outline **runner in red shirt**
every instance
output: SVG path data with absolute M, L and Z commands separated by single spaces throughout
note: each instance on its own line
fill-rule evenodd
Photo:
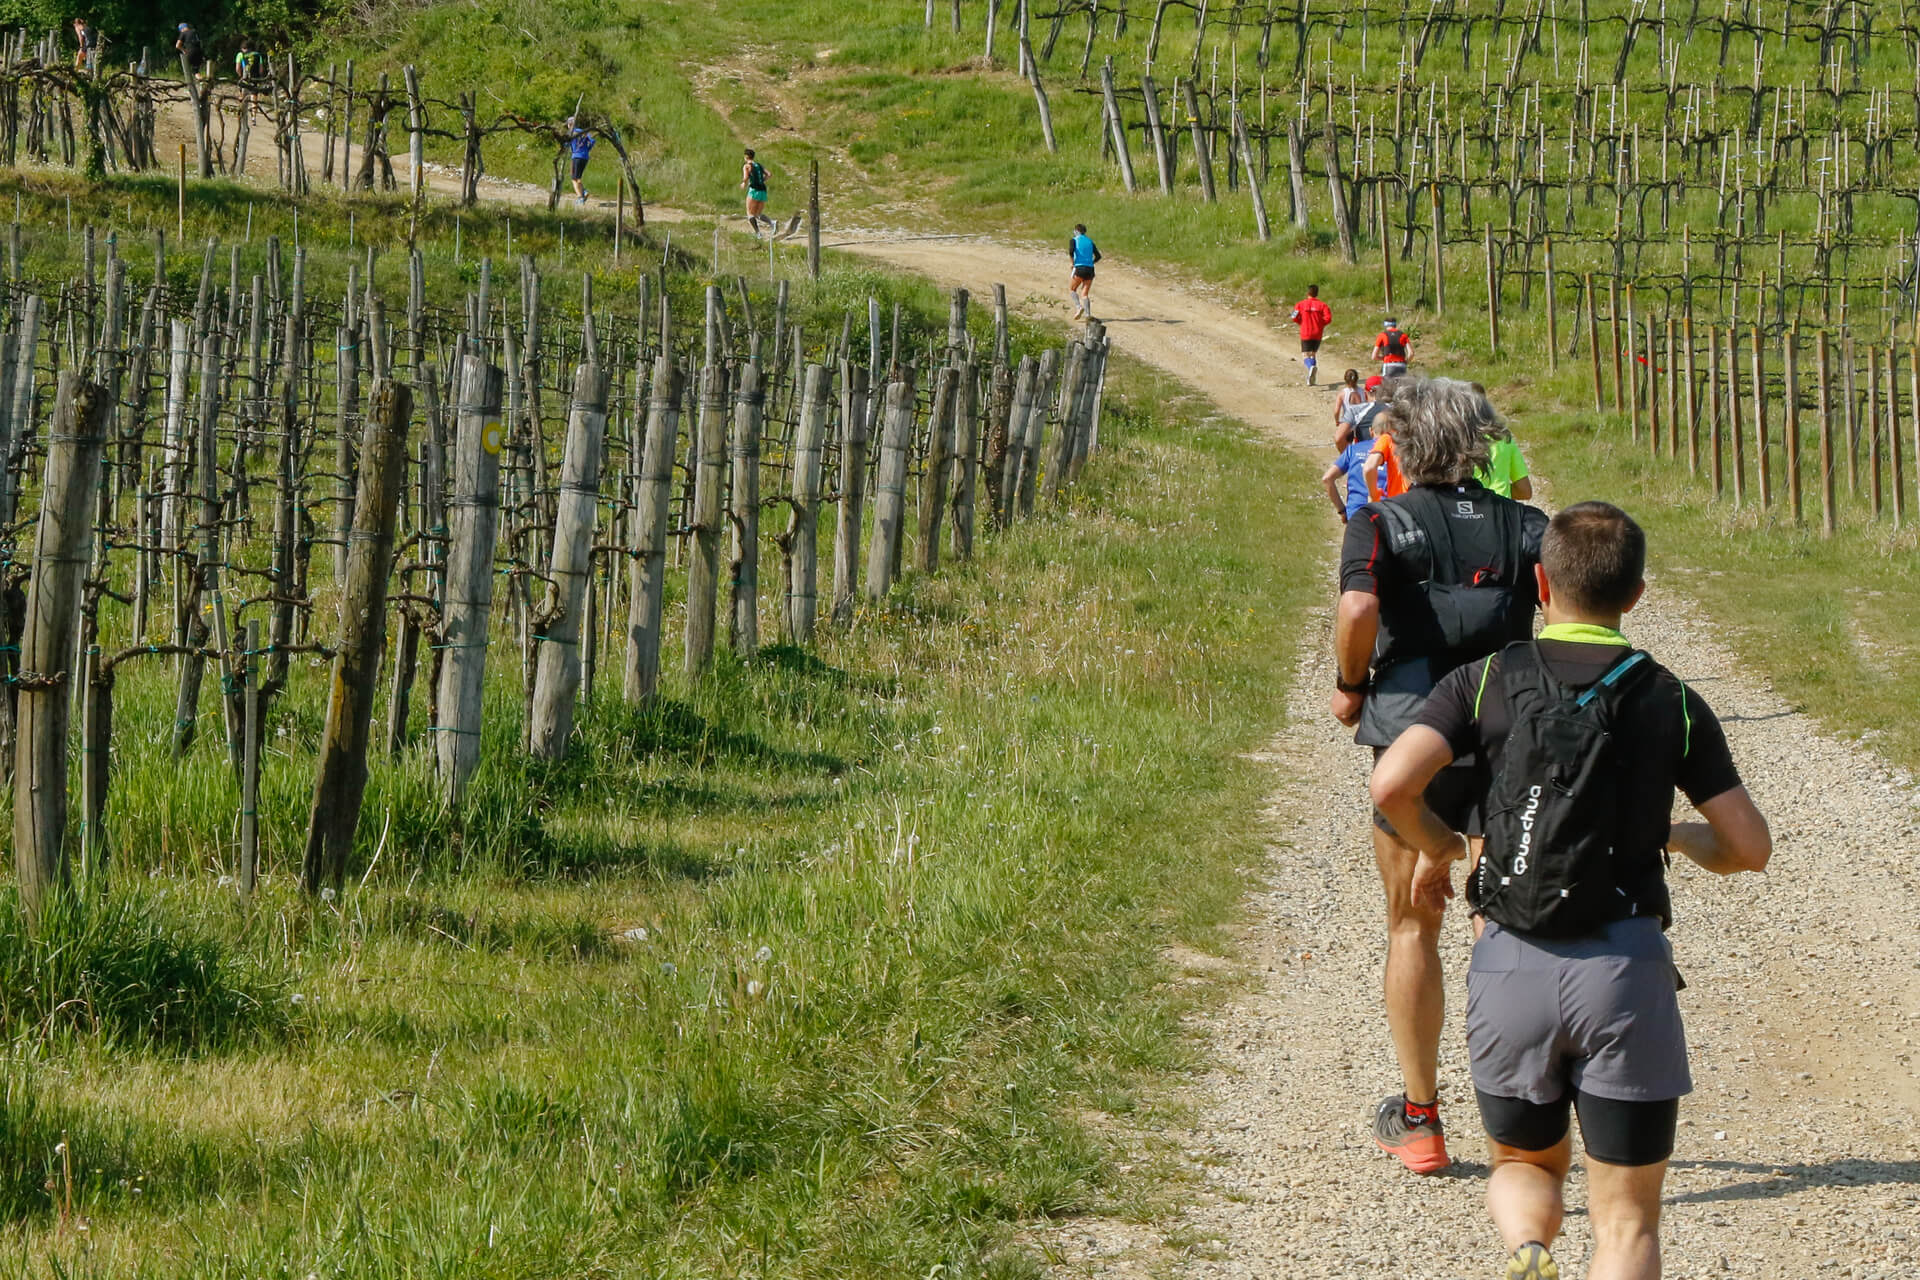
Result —
M 1318 298 L 1318 285 L 1309 285 L 1308 296 L 1295 304 L 1290 317 L 1299 327 L 1300 347 L 1309 385 L 1315 385 L 1317 376 L 1317 352 L 1326 329 L 1332 318 L 1330 308 Z
M 1394 317 L 1386 317 L 1382 331 L 1377 335 L 1372 354 L 1382 365 L 1382 375 L 1389 379 L 1407 374 L 1407 362 L 1410 355 L 1410 344 L 1406 335 L 1398 326 Z

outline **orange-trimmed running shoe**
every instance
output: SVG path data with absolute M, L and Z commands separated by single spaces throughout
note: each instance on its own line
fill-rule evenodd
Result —
M 1443 1127 L 1437 1115 L 1432 1121 L 1413 1125 L 1406 1119 L 1404 1095 L 1395 1095 L 1384 1100 L 1377 1109 L 1372 1128 L 1376 1143 L 1384 1150 L 1396 1156 L 1413 1173 L 1424 1175 L 1436 1173 L 1448 1167 L 1451 1161 L 1446 1149 Z

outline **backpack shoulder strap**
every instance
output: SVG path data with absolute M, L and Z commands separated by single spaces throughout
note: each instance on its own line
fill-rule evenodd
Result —
M 1507 704 L 1510 726 L 1517 727 L 1522 717 L 1565 701 L 1567 692 L 1547 671 L 1536 640 L 1523 640 L 1508 644 L 1499 653 L 1499 670 L 1502 692 Z
M 1402 501 L 1382 499 L 1365 505 L 1377 513 L 1380 527 L 1386 536 L 1389 555 L 1417 581 L 1425 581 L 1432 573 L 1433 554 L 1429 535 L 1422 521 Z
M 1636 649 L 1626 654 L 1596 681 L 1576 697 L 1574 703 L 1576 709 L 1583 710 L 1597 703 L 1603 710 L 1611 711 L 1629 694 L 1652 675 L 1657 666 L 1646 651 Z

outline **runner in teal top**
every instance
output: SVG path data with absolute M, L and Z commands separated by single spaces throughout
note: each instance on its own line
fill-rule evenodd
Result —
M 1102 259 L 1097 247 L 1088 235 L 1084 224 L 1076 224 L 1069 246 L 1072 269 L 1070 284 L 1070 296 L 1075 309 L 1075 318 L 1091 319 L 1090 292 L 1095 273 L 1095 264 Z

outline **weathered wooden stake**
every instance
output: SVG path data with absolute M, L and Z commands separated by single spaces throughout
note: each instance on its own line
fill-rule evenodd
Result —
M 909 449 L 912 436 L 915 391 L 904 367 L 895 366 L 896 376 L 886 389 L 878 469 L 875 482 L 875 519 L 868 559 L 866 593 L 870 600 L 883 601 L 892 587 L 902 535 Z
M 655 360 L 635 508 L 632 517 L 629 568 L 629 612 L 623 693 L 628 704 L 639 704 L 652 697 L 657 687 L 662 646 L 663 604 L 673 464 L 686 381 L 684 373 L 674 366 L 667 344 L 663 341 L 661 355 Z
M 824 365 L 810 364 L 805 369 L 801 408 L 793 444 L 791 490 L 791 521 L 786 539 L 791 567 L 786 596 L 786 631 L 791 642 L 802 646 L 811 642 L 817 617 L 818 533 L 823 448 L 832 391 L 832 372 Z
M 730 645 L 737 654 L 749 657 L 758 649 L 760 458 L 765 399 L 759 365 L 751 361 L 741 366 L 735 390 L 731 448 L 732 477 L 731 494 L 732 569 L 730 599 Z
M 444 654 L 440 672 L 436 753 L 444 796 L 450 804 L 457 803 L 479 758 L 483 720 L 482 691 L 495 579 L 493 564 L 498 522 L 500 454 L 504 438 L 501 410 L 504 375 L 501 369 L 470 353 L 460 359 L 445 595 L 439 648 Z
M 49 436 L 17 679 L 13 836 L 18 887 L 29 916 L 36 919 L 53 895 L 68 889 L 71 873 L 65 838 L 68 809 L 68 729 L 72 703 L 73 663 L 80 591 L 88 564 L 99 473 L 113 403 L 105 388 L 84 381 L 74 369 L 60 373 L 53 426 Z
M 727 378 L 725 366 L 714 362 L 702 370 L 694 448 L 694 495 L 690 521 L 685 633 L 685 669 L 690 678 L 704 674 L 711 665 L 714 652 L 720 541 L 724 522 L 727 436 Z
M 342 885 L 368 777 L 371 719 L 384 643 L 387 592 L 412 406 L 412 393 L 406 385 L 383 378 L 374 385 L 372 407 L 363 431 L 355 519 L 350 534 L 350 552 L 340 608 L 338 638 L 303 864 L 302 887 L 311 895 L 330 884 L 336 890 Z
M 592 585 L 593 535 L 603 459 L 609 380 L 596 363 L 586 363 L 576 369 L 563 454 L 550 571 L 551 606 L 541 610 L 532 718 L 528 739 L 532 756 L 553 761 L 565 756 L 573 725 L 574 711 L 582 677 L 581 640 L 586 631 L 587 597 Z
M 869 380 L 868 370 L 845 359 L 841 360 L 840 489 L 836 528 L 832 619 L 841 626 L 851 623 L 859 573 L 859 551 L 865 494 L 869 414 L 868 410 Z

